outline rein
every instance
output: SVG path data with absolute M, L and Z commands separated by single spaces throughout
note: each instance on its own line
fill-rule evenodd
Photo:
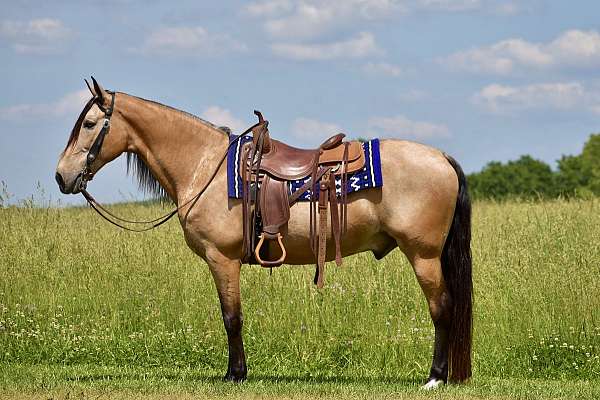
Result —
M 88 181 L 92 180 L 94 174 L 91 169 L 91 165 L 96 159 L 101 149 L 105 137 L 108 133 L 110 129 L 110 120 L 114 110 L 115 96 L 115 92 L 109 92 L 112 96 L 110 108 L 105 108 L 97 102 L 98 97 L 96 97 L 96 103 L 101 110 L 105 113 L 104 121 L 101 130 L 89 151 L 86 160 L 86 165 L 83 170 L 79 189 L 89 205 L 95 211 L 105 220 L 114 225 L 125 230 L 135 232 L 142 232 L 154 229 L 165 223 L 175 215 L 184 207 L 191 204 L 188 213 L 207 189 L 214 179 L 226 158 L 230 148 L 260 124 L 259 122 L 249 128 L 229 143 L 217 166 L 206 183 L 200 191 L 182 204 L 165 214 L 152 220 L 140 221 L 129 220 L 115 215 L 104 207 L 86 190 Z M 122 225 L 117 221 L 130 224 L 152 225 L 141 229 L 132 228 Z

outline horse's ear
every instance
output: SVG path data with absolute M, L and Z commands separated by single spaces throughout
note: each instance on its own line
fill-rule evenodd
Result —
M 91 78 L 93 83 L 95 92 L 97 97 L 99 98 L 100 102 L 103 102 L 107 97 L 105 90 L 103 89 L 93 76 Z
M 84 79 L 85 82 L 89 90 L 93 97 L 96 97 L 96 94 L 93 88 L 90 84 L 87 79 Z

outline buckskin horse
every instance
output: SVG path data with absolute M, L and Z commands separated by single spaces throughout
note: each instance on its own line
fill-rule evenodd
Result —
M 168 196 L 178 207 L 171 213 L 178 216 L 188 246 L 207 263 L 217 288 L 229 350 L 226 380 L 243 381 L 247 374 L 242 335 L 243 321 L 240 294 L 240 282 L 242 242 L 242 205 L 240 200 L 228 198 L 226 168 L 222 161 L 230 143 L 228 132 L 192 115 L 158 103 L 123 93 L 104 90 L 92 77 L 93 85 L 88 84 L 92 97 L 81 112 L 57 164 L 56 179 L 62 193 L 86 193 L 85 184 L 107 163 L 125 153 L 135 169 L 141 186 L 155 193 Z M 465 382 L 471 375 L 472 312 L 471 206 L 464 173 L 456 160 L 440 151 L 418 143 L 391 139 L 380 141 L 380 155 L 384 186 L 349 194 L 347 200 L 347 229 L 341 249 L 342 257 L 370 250 L 378 260 L 398 246 L 411 264 L 427 301 L 435 332 L 432 366 L 424 388 L 431 389 L 447 382 Z M 291 207 L 285 246 L 287 250 L 286 264 L 307 264 L 315 261 L 309 243 L 309 204 L 303 202 Z M 330 241 L 326 250 L 326 260 L 333 260 L 335 251 Z

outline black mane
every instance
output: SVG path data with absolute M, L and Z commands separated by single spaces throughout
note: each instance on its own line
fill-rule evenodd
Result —
M 140 190 L 144 193 L 149 194 L 154 198 L 165 200 L 169 198 L 165 189 L 154 176 L 145 162 L 135 153 L 128 152 L 126 153 L 127 175 L 131 173 L 135 175 L 137 180 L 139 190 Z

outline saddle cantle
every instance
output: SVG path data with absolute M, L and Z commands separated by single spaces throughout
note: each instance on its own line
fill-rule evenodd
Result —
M 317 260 L 317 268 L 314 280 L 318 287 L 322 287 L 326 250 L 327 220 L 328 208 L 331 212 L 331 227 L 336 249 L 336 263 L 341 266 L 341 237 L 346 228 L 346 191 L 342 189 L 339 201 L 336 192 L 335 182 L 337 177 L 341 180 L 342 188 L 346 187 L 347 174 L 363 169 L 365 162 L 365 157 L 360 142 L 343 142 L 345 135 L 341 133 L 332 136 L 316 149 L 299 149 L 270 138 L 268 124 L 260 112 L 254 111 L 260 121 L 252 128 L 253 141 L 246 144 L 241 154 L 240 174 L 242 178 L 243 218 L 244 243 L 243 248 L 243 261 L 248 262 L 254 258 L 263 267 L 277 267 L 285 261 L 286 252 L 282 237 L 287 231 L 287 225 L 290 215 L 290 208 L 306 191 L 310 192 L 310 238 L 311 248 Z M 277 259 L 270 261 L 265 241 L 277 241 L 281 253 Z M 304 185 L 290 195 L 288 181 L 301 179 L 311 176 Z

